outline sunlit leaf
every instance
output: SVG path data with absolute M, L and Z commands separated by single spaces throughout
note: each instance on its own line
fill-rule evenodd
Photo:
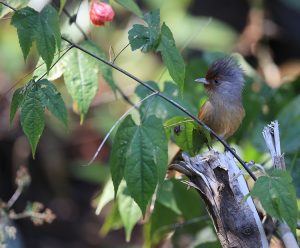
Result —
M 192 157 L 198 154 L 204 143 L 209 142 L 209 133 L 202 128 L 196 123 L 192 119 L 185 117 L 177 116 L 167 120 L 164 124 L 167 134 L 172 137 L 175 142 L 183 151 L 188 152 Z
M 108 180 L 108 181 L 105 185 L 100 197 L 98 201 L 96 212 L 96 213 L 98 216 L 101 212 L 104 206 L 108 204 L 108 203 L 114 199 L 114 190 L 112 180 Z
M 142 217 L 142 214 L 140 209 L 133 199 L 128 193 L 127 189 L 126 187 L 120 195 L 119 193 L 118 200 L 118 205 L 121 218 L 124 225 L 125 230 L 126 234 L 126 241 L 129 242 L 133 228 L 141 217 Z

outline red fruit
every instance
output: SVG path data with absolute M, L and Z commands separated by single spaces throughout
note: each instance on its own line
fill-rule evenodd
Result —
M 105 24 L 105 22 L 111 22 L 113 19 L 115 14 L 114 11 L 110 5 L 104 2 L 101 2 L 96 0 L 92 0 L 89 13 L 91 22 L 95 25 L 97 26 L 101 26 Z

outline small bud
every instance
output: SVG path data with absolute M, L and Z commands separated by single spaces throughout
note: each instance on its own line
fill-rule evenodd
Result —
M 115 14 L 114 11 L 110 5 L 104 2 L 101 2 L 96 0 L 92 0 L 89 13 L 91 22 L 95 25 L 98 26 L 102 26 L 106 23 L 104 22 L 111 22 L 113 19 Z
M 29 185 L 31 181 L 31 178 L 26 167 L 22 166 L 17 170 L 16 177 L 16 179 L 15 180 L 18 187 L 22 187 L 22 188 Z

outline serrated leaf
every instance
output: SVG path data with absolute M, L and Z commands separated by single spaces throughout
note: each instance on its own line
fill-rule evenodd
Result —
M 26 94 L 22 103 L 21 112 L 21 122 L 22 128 L 24 132 L 28 138 L 31 145 L 33 158 L 35 157 L 35 153 L 37 144 L 43 131 L 44 127 L 44 109 L 42 101 L 42 98 L 40 90 L 37 86 L 34 81 L 30 81 L 32 82 L 27 86 L 28 88 Z
M 125 161 L 126 157 L 125 155 L 128 148 L 128 144 L 130 140 L 133 136 L 135 132 L 136 128 L 136 124 L 135 123 L 130 116 L 127 116 L 124 120 L 120 125 L 115 135 L 110 158 L 110 167 L 112 179 L 114 187 L 115 197 L 118 191 L 118 188 L 124 175 L 125 165 L 126 167 Z
M 266 212 L 277 219 L 286 221 L 286 222 L 294 233 L 295 233 L 297 222 L 298 212 L 297 207 L 297 203 L 295 190 L 292 184 L 292 179 L 289 174 L 285 171 L 279 170 L 273 170 L 269 176 L 263 176 L 259 177 L 250 193 L 253 196 L 259 198 L 262 205 Z
M 122 193 L 118 196 L 118 206 L 120 215 L 125 229 L 126 235 L 126 241 L 129 242 L 133 228 L 138 221 L 142 216 L 142 215 L 141 211 L 139 207 L 135 202 L 132 197 L 130 197 L 128 193 L 127 188 L 125 188 Z
M 156 201 L 160 203 L 166 207 L 170 209 L 174 212 L 180 215 L 181 213 L 180 209 L 178 207 L 175 197 L 173 193 L 173 183 L 170 181 L 164 181 L 160 186 L 158 189 L 156 200 Z
M 20 45 L 25 59 L 27 58 L 30 49 L 33 41 L 36 41 L 38 51 L 41 56 L 45 62 L 47 66 L 48 72 L 53 60 L 55 51 L 60 49 L 61 39 L 59 25 L 59 20 L 58 15 L 55 9 L 50 5 L 46 5 L 40 13 L 29 7 L 26 7 L 16 11 L 12 18 L 12 23 L 17 29 L 18 36 Z
M 128 10 L 135 14 L 139 17 L 141 18 L 142 16 L 142 12 L 139 7 L 136 3 L 135 1 L 131 0 L 116 0 L 116 2 Z
M 44 79 L 38 82 L 40 85 L 42 96 L 42 102 L 44 106 L 45 107 L 59 120 L 67 127 L 68 125 L 67 110 L 63 100 L 60 93 L 57 90 L 54 84 L 47 80 L 48 79 Z
M 16 112 L 21 105 L 24 98 L 25 93 L 23 89 L 24 89 L 23 86 L 22 88 L 19 88 L 14 92 L 13 97 L 11 102 L 10 115 L 10 123 L 12 123 L 13 119 L 14 119 Z
M 17 30 L 20 46 L 22 50 L 24 58 L 25 61 L 27 57 L 30 49 L 35 38 L 35 26 L 37 22 L 38 16 L 38 12 L 33 9 L 29 7 L 25 7 L 15 12 L 12 18 L 11 23 L 11 24 L 17 28 Z
M 142 52 L 145 52 L 154 51 L 157 47 L 160 35 L 160 14 L 159 10 L 155 10 L 145 14 L 143 18 L 148 25 L 148 27 L 138 24 L 133 25 L 132 29 L 128 31 L 128 37 L 132 51 L 137 49 L 142 48 Z
M 71 96 L 73 100 L 78 106 L 79 112 L 81 116 L 81 124 L 83 121 L 84 117 L 87 113 L 90 105 L 98 89 L 98 63 L 95 59 L 88 55 L 78 49 L 73 48 L 69 52 L 64 58 L 64 62 L 68 65 L 65 69 L 64 77 L 65 81 L 66 87 Z M 85 48 L 88 44 L 86 42 L 81 45 Z
M 165 175 L 167 167 L 167 139 L 161 122 L 162 121 L 153 116 L 149 116 L 141 125 L 136 127 L 134 135 L 130 141 L 126 155 L 126 163 L 124 177 L 131 195 L 139 206 L 144 214 L 149 201 L 157 185 L 158 181 L 162 181 Z
M 116 91 L 116 85 L 113 79 L 112 74 L 112 68 L 100 62 L 94 58 L 77 49 L 71 49 L 71 51 L 63 58 L 63 62 L 65 69 L 64 77 L 66 85 L 68 91 L 71 95 L 73 100 L 78 107 L 81 118 L 81 124 L 83 121 L 84 117 L 87 113 L 90 105 L 98 89 L 98 73 L 101 72 L 103 77 L 109 85 L 114 92 Z M 102 50 L 97 46 L 93 43 L 89 41 L 85 41 L 80 45 L 87 50 L 100 57 L 105 58 L 107 57 Z
M 180 53 L 176 47 L 175 41 L 173 37 L 173 35 L 171 31 L 165 23 L 164 22 L 161 28 L 161 36 L 159 45 L 156 51 L 160 51 L 162 56 L 163 61 L 167 68 L 171 77 L 178 84 L 181 94 L 183 91 L 184 86 L 185 70 L 185 66 L 184 61 Z
M 56 49 L 56 47 L 59 52 L 61 44 L 61 37 L 59 25 L 59 18 L 56 10 L 50 5 L 46 5 L 42 10 L 39 15 L 38 22 L 35 29 L 35 37 L 37 46 L 39 53 L 45 62 L 47 66 L 48 72 L 53 60 Z
M 161 122 L 158 118 L 151 116 L 145 119 L 140 125 L 136 125 L 131 116 L 127 116 L 119 127 L 114 140 L 113 149 L 111 159 L 111 166 L 112 177 L 116 191 L 121 179 L 124 176 L 128 188 L 131 195 L 144 214 L 148 203 L 153 193 L 158 182 L 162 182 L 166 173 L 167 163 L 167 139 Z

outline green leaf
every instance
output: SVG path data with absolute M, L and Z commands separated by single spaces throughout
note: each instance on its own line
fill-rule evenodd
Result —
M 30 49 L 35 38 L 35 25 L 36 25 L 39 13 L 33 9 L 29 7 L 25 7 L 15 12 L 12 18 L 11 23 L 11 24 L 17 28 L 17 30 L 19 41 L 23 54 L 25 61 L 27 57 Z
M 88 55 L 78 49 L 73 48 L 69 52 L 64 58 L 64 62 L 68 65 L 65 69 L 64 77 L 65 81 L 66 87 L 71 96 L 73 100 L 78 106 L 82 124 L 84 117 L 87 113 L 90 105 L 98 89 L 98 63 L 95 59 Z M 85 48 L 89 47 L 88 43 L 86 42 L 81 45 Z
M 118 202 L 119 212 L 123 223 L 125 228 L 126 236 L 126 241 L 129 242 L 133 228 L 138 221 L 142 216 L 142 215 L 141 211 L 139 207 L 129 195 L 126 187 L 123 192 L 118 196 Z
M 128 148 L 128 144 L 132 138 L 134 134 L 136 129 L 136 125 L 135 123 L 130 116 L 127 116 L 120 125 L 115 135 L 110 158 L 110 166 L 112 179 L 114 187 L 115 195 L 117 194 L 119 185 L 120 185 L 121 181 L 124 176 L 126 153 Z
M 44 109 L 42 99 L 42 95 L 40 89 L 33 80 L 25 87 L 28 87 L 22 103 L 21 110 L 21 123 L 23 130 L 28 138 L 31 145 L 33 158 L 35 157 L 35 153 L 37 144 L 43 131 L 44 127 Z
M 39 17 L 35 28 L 35 37 L 38 51 L 45 62 L 47 66 L 48 72 L 53 60 L 56 49 L 56 47 L 59 52 L 61 44 L 61 37 L 59 25 L 59 18 L 56 10 L 50 5 L 46 5 L 42 10 L 38 16 Z
M 139 7 L 136 3 L 135 1 L 131 0 L 116 0 L 116 2 L 128 10 L 135 14 L 139 17 L 142 18 L 142 12 Z
M 166 121 L 164 124 L 168 136 L 172 136 L 176 144 L 184 151 L 189 153 L 189 155 L 194 156 L 198 154 L 203 145 L 207 140 L 207 139 L 201 128 L 191 119 L 186 117 L 177 116 L 179 117 L 174 117 Z M 209 137 L 209 134 L 206 135 Z
M 162 56 L 163 61 L 167 68 L 172 78 L 178 85 L 181 93 L 183 92 L 184 85 L 185 71 L 185 66 L 184 61 L 181 55 L 176 47 L 175 41 L 173 37 L 173 35 L 171 31 L 165 23 L 163 23 L 161 30 L 161 37 L 159 45 L 156 51 L 160 51 Z
M 55 85 L 46 79 L 37 82 L 41 85 L 40 86 L 42 95 L 42 102 L 44 106 L 45 107 L 59 120 L 67 127 L 68 125 L 67 110 L 63 100 L 60 93 L 56 89 Z
M 154 51 L 157 47 L 160 35 L 160 14 L 159 10 L 155 10 L 153 11 L 145 14 L 143 18 L 148 25 L 148 27 L 138 24 L 133 25 L 132 29 L 128 31 L 128 37 L 131 47 L 132 51 L 137 49 L 142 48 L 142 52 L 145 52 Z
M 114 199 L 114 192 L 112 180 L 109 180 L 105 185 L 100 197 L 98 201 L 96 212 L 96 213 L 98 216 L 101 212 L 104 206 L 108 204 L 108 203 Z
M 144 214 L 147 206 L 147 205 L 155 189 L 158 182 L 162 182 L 165 176 L 167 165 L 167 139 L 161 122 L 158 118 L 151 116 L 142 121 L 141 125 L 136 125 L 130 116 L 127 116 L 119 127 L 114 140 L 113 149 L 111 159 L 111 166 L 112 177 L 116 191 L 122 177 L 124 176 L 130 194 L 141 209 Z
M 87 113 L 90 105 L 98 89 L 98 73 L 101 72 L 104 78 L 114 92 L 116 91 L 116 85 L 113 79 L 112 74 L 112 69 L 108 66 L 96 60 L 96 59 L 77 49 L 72 49 L 63 59 L 63 63 L 65 67 L 65 71 L 64 76 L 66 86 L 68 91 L 71 95 L 73 100 L 78 106 L 82 124 L 84 117 Z M 93 43 L 89 41 L 86 41 L 81 44 L 85 49 L 102 58 L 106 58 L 104 52 L 97 46 Z
M 25 92 L 24 93 L 24 88 L 19 88 L 14 92 L 11 104 L 10 115 L 10 122 L 11 124 L 15 116 L 16 112 L 21 105 L 24 98 Z
M 36 41 L 38 51 L 41 56 L 45 62 L 47 66 L 48 72 L 54 57 L 55 51 L 60 49 L 61 39 L 59 25 L 59 20 L 58 15 L 55 9 L 50 5 L 46 5 L 40 13 L 29 7 L 26 7 L 16 11 L 13 16 L 11 22 L 17 29 L 18 36 L 20 45 L 25 59 L 27 58 L 30 49 L 33 41 Z
M 255 197 L 259 198 L 262 205 L 266 212 L 277 219 L 286 221 L 286 222 L 295 234 L 296 229 L 298 213 L 297 207 L 297 203 L 295 190 L 292 184 L 292 179 L 289 174 L 285 171 L 279 170 L 273 170 L 269 176 L 263 176 L 259 177 L 254 186 L 250 194 Z
M 299 138 L 300 128 L 299 124 L 300 120 L 300 107 L 299 109 L 300 101 L 300 96 L 299 96 L 295 98 L 281 110 L 277 117 L 278 120 L 280 125 L 280 130 L 281 146 L 282 146 L 285 153 L 292 153 L 297 151 L 300 147 L 300 140 Z M 292 127 L 294 128 L 289 128 Z
M 170 209 L 174 212 L 180 215 L 181 213 L 180 209 L 178 207 L 175 197 L 173 193 L 173 183 L 170 181 L 164 181 L 160 186 L 157 193 L 156 201 L 160 203 L 166 207 Z
M 130 194 L 139 206 L 144 214 L 149 201 L 155 189 L 158 182 L 163 180 L 167 169 L 167 139 L 161 122 L 162 121 L 153 116 L 149 116 L 141 125 L 136 128 L 134 135 L 130 141 L 126 155 L 126 162 L 124 178 L 125 178 Z

